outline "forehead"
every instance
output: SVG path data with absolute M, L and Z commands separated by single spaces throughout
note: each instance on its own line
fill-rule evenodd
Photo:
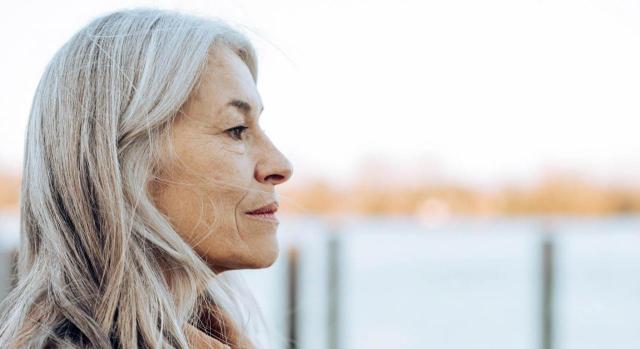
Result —
M 198 85 L 191 97 L 191 103 L 207 104 L 207 108 L 220 108 L 225 106 L 231 99 L 240 99 L 246 101 L 256 110 L 262 105 L 260 97 L 257 91 L 255 83 L 248 67 L 237 54 L 225 45 L 216 45 L 209 53 L 206 67 L 201 77 Z

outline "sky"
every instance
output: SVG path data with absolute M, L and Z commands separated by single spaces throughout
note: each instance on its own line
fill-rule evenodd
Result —
M 20 171 L 25 127 L 35 88 L 45 66 L 57 49 L 74 33 L 94 17 L 121 8 L 147 6 L 181 10 L 200 15 L 221 17 L 248 32 L 259 53 L 258 87 L 265 105 L 261 123 L 269 136 L 294 165 L 294 180 L 300 183 L 317 177 L 343 183 L 363 176 L 373 181 L 432 180 L 446 179 L 483 186 L 534 181 L 549 171 L 570 171 L 604 181 L 640 183 L 640 0 L 558 0 L 336 1 L 248 1 L 62 1 L 49 2 L 23 1 L 5 5 L 0 13 L 0 42 L 4 43 L 0 63 L 0 170 Z

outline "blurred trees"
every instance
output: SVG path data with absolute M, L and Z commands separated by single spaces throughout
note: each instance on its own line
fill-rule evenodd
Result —
M 20 177 L 16 175 L 0 173 L 0 210 L 17 210 L 19 197 L 20 185 Z
M 291 213 L 314 214 L 404 214 L 412 215 L 431 210 L 446 210 L 455 215 L 507 216 L 524 215 L 583 215 L 592 216 L 640 213 L 640 188 L 627 185 L 606 185 L 584 180 L 576 176 L 553 175 L 543 178 L 536 184 L 524 186 L 504 186 L 490 190 L 480 190 L 468 186 L 442 183 L 437 184 L 405 185 L 398 181 L 395 186 L 385 182 L 384 187 L 368 183 L 339 188 L 320 180 L 293 188 L 282 187 L 283 209 Z
M 576 175 L 554 174 L 543 178 L 533 185 L 507 185 L 491 190 L 481 190 L 468 186 L 440 181 L 436 183 L 426 182 L 422 184 L 415 181 L 405 182 L 395 179 L 380 185 L 373 181 L 363 181 L 356 184 L 338 186 L 322 180 L 310 180 L 293 187 L 285 185 L 280 189 L 281 197 L 281 210 L 293 214 L 352 214 L 409 215 L 438 214 L 494 216 L 536 215 L 574 215 L 591 216 L 629 214 L 640 214 L 640 186 L 613 184 L 606 185 L 583 179 Z M 13 211 L 18 209 L 20 179 L 18 175 L 0 174 L 0 210 Z

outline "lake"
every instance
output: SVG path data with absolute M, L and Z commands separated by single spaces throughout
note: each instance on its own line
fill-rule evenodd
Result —
M 339 291 L 333 297 L 339 298 L 338 330 L 340 340 L 336 347 L 346 349 L 376 348 L 527 349 L 542 348 L 542 242 L 551 238 L 555 253 L 555 273 L 553 331 L 553 349 L 640 348 L 640 217 L 618 217 L 609 219 L 588 219 L 566 218 L 545 219 L 527 218 L 490 220 L 460 219 L 438 227 L 425 227 L 412 219 L 392 218 L 365 218 L 351 220 L 336 227 L 311 219 L 287 220 L 281 225 L 280 234 L 283 248 L 298 246 L 300 253 L 298 320 L 299 348 L 310 349 L 329 348 L 328 249 L 328 235 L 340 241 Z M 244 272 L 277 333 L 282 333 L 286 325 L 282 313 L 286 312 L 286 258 L 281 257 L 271 269 Z M 282 340 L 272 341 L 282 348 Z
M 237 272 L 244 277 L 255 295 L 272 330 L 270 341 L 274 349 L 285 348 L 291 314 L 295 314 L 297 349 L 428 348 L 445 349 L 542 349 L 542 318 L 543 300 L 542 246 L 544 241 L 551 241 L 554 253 L 554 272 L 552 332 L 552 349 L 640 348 L 640 217 L 619 217 L 603 219 L 583 219 L 566 217 L 546 218 L 481 219 L 459 218 L 433 226 L 426 226 L 411 218 L 354 218 L 331 224 L 317 217 L 283 217 L 280 229 L 281 256 L 270 269 Z M 0 220 L 0 250 L 4 251 L 18 243 L 16 218 L 5 217 Z M 295 308 L 291 310 L 288 283 L 291 267 L 286 255 L 293 246 L 298 251 Z M 5 271 L 0 269 L 0 278 L 6 277 Z

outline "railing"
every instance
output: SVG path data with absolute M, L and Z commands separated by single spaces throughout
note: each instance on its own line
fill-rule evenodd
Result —
M 331 226 L 318 219 L 285 220 L 280 228 L 282 257 L 270 269 L 242 271 L 257 297 L 273 330 L 271 344 L 274 349 L 443 348 L 567 349 L 640 348 L 640 218 L 621 217 L 607 220 L 564 220 L 550 226 L 534 219 L 515 220 L 503 222 L 469 222 L 427 229 L 412 222 L 374 219 Z M 7 280 L 10 254 L 8 247 L 0 245 L 0 280 Z M 0 299 L 8 286 L 0 282 Z
M 540 268 L 541 272 L 540 279 L 540 303 L 542 307 L 540 312 L 541 334 L 540 349 L 555 349 L 553 338 L 554 332 L 555 264 L 555 246 L 552 232 L 544 232 L 540 244 Z M 333 233 L 327 239 L 328 248 L 327 261 L 328 266 L 327 285 L 328 302 L 327 307 L 328 311 L 327 320 L 327 349 L 342 349 L 339 339 L 341 335 L 341 323 L 340 312 L 341 300 L 340 296 L 341 254 L 344 253 L 339 234 Z M 286 256 L 288 269 L 287 278 L 287 334 L 288 342 L 287 349 L 300 349 L 298 344 L 300 336 L 298 332 L 299 324 L 298 308 L 299 300 L 300 268 L 299 263 L 299 251 L 297 246 L 293 245 L 288 247 Z
M 380 238 L 380 232 L 373 228 L 370 235 L 356 230 L 366 230 L 350 224 L 337 228 L 325 227 L 310 235 L 302 234 L 298 224 L 283 229 L 285 253 L 280 268 L 287 271 L 286 308 L 282 334 L 290 340 L 280 344 L 282 349 L 326 349 L 387 348 L 395 342 L 397 348 L 469 348 L 578 349 L 611 347 L 622 348 L 640 347 L 640 324 L 640 312 L 640 294 L 624 290 L 630 286 L 640 291 L 640 222 L 638 218 L 621 217 L 607 220 L 559 220 L 554 226 L 534 219 L 517 220 L 493 231 L 490 223 L 485 225 L 431 229 L 398 227 L 397 231 L 389 231 L 379 245 L 371 242 Z M 410 270 L 408 275 L 389 278 L 384 261 L 388 257 L 381 253 L 379 262 L 371 268 L 360 268 L 371 261 L 372 246 L 391 253 L 395 260 L 402 248 L 389 248 L 384 242 L 408 240 L 413 247 L 402 262 Z M 434 272 L 429 275 L 416 275 L 414 284 L 396 282 L 412 279 L 411 273 L 424 269 L 451 269 L 449 281 L 446 273 Z M 428 245 L 446 246 L 450 239 L 449 251 L 456 251 L 456 244 L 473 255 L 467 259 L 464 252 L 439 251 Z M 397 322 L 415 328 L 403 332 L 408 336 L 397 335 Z M 392 292 L 382 292 L 369 280 L 378 270 L 380 281 L 378 287 Z M 421 298 L 421 293 L 402 292 L 413 287 L 433 291 Z M 421 249 L 419 244 L 424 244 L 425 255 L 436 254 L 436 258 L 414 258 Z M 403 304 L 395 314 L 392 306 L 379 307 L 386 302 Z M 367 308 L 381 307 L 381 313 L 397 316 L 379 315 Z M 368 275 L 358 275 L 361 269 L 375 270 Z M 389 341 L 383 339 L 385 327 L 389 327 Z M 369 316 L 376 317 L 382 325 L 378 326 L 375 321 L 366 321 Z M 446 296 L 454 298 L 463 296 L 459 305 Z M 440 306 L 424 306 L 424 303 L 447 303 Z M 413 294 L 407 299 L 399 299 L 398 294 Z M 611 279 L 604 270 L 615 271 Z M 601 255 L 609 256 L 608 260 L 598 261 Z M 592 327 L 601 327 L 599 331 L 584 330 Z M 307 274 L 317 275 L 311 282 Z M 367 295 L 366 288 L 378 296 Z M 427 300 L 434 295 L 439 301 Z M 414 309 L 405 303 L 415 303 Z M 316 248 L 322 252 L 309 253 Z M 631 297 L 617 297 L 629 293 Z M 425 309 L 441 311 L 429 313 Z M 406 322 L 404 317 L 416 320 Z M 397 274 L 406 273 L 398 268 Z M 359 315 L 364 309 L 367 315 Z M 377 230 L 388 230 L 388 226 Z

